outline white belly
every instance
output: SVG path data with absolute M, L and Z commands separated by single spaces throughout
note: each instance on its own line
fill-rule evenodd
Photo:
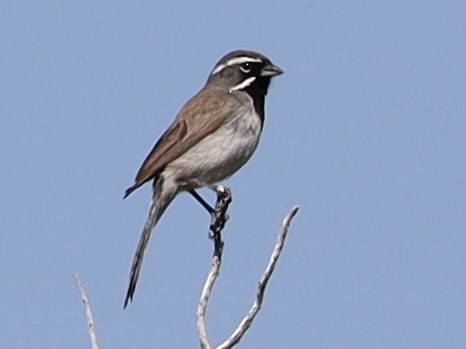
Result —
M 261 130 L 261 120 L 251 109 L 240 118 L 234 118 L 206 137 L 184 154 L 166 167 L 164 175 L 168 175 L 186 189 L 198 187 L 198 182 L 210 184 L 217 183 L 229 177 L 242 167 L 250 158 L 256 149 L 259 141 Z

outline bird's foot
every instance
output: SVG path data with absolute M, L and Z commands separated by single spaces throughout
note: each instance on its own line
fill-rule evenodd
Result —
M 209 231 L 209 238 L 214 239 L 220 239 L 221 232 L 229 218 L 229 215 L 226 213 L 229 205 L 232 201 L 232 195 L 230 189 L 221 185 L 217 185 L 212 188 L 216 193 L 217 197 L 215 207 L 211 215 L 211 223 Z

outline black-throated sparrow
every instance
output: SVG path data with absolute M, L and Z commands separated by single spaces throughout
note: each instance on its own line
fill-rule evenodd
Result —
M 284 73 L 281 69 L 271 63 L 268 58 L 256 52 L 243 50 L 238 50 L 225 55 L 214 67 L 204 87 L 190 100 L 184 105 L 172 124 L 160 138 L 144 161 L 136 176 L 134 184 L 126 190 L 124 198 L 148 181 L 153 180 L 153 196 L 150 211 L 140 239 L 131 269 L 130 280 L 124 306 L 133 298 L 145 251 L 152 230 L 167 207 L 179 192 L 188 191 L 208 210 L 208 205 L 194 190 L 201 187 L 208 187 L 214 190 L 223 190 L 217 183 L 229 177 L 242 167 L 250 158 L 258 144 L 264 120 L 264 101 L 272 77 Z

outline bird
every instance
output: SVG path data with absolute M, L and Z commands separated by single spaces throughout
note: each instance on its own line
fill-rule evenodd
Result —
M 143 162 L 135 178 L 133 185 L 126 189 L 124 198 L 147 182 L 152 181 L 153 193 L 149 213 L 138 244 L 131 268 L 129 283 L 124 303 L 124 309 L 133 299 L 143 260 L 144 254 L 154 227 L 173 199 L 181 192 L 188 192 L 212 214 L 212 209 L 207 203 L 195 190 L 206 187 L 218 192 L 225 189 L 219 183 L 237 172 L 251 157 L 257 148 L 263 127 L 265 115 L 264 106 L 267 93 L 272 78 L 284 73 L 279 67 L 273 64 L 269 58 L 255 51 L 241 49 L 233 51 L 223 56 L 212 69 L 203 88 L 182 107 L 173 122 L 157 141 Z

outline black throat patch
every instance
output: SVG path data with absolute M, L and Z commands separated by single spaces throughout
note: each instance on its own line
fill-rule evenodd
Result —
M 244 89 L 245 92 L 249 94 L 249 96 L 253 99 L 254 107 L 256 112 L 260 118 L 261 122 L 261 128 L 264 122 L 265 116 L 265 97 L 267 94 L 271 79 L 268 77 L 258 77 L 252 84 Z

